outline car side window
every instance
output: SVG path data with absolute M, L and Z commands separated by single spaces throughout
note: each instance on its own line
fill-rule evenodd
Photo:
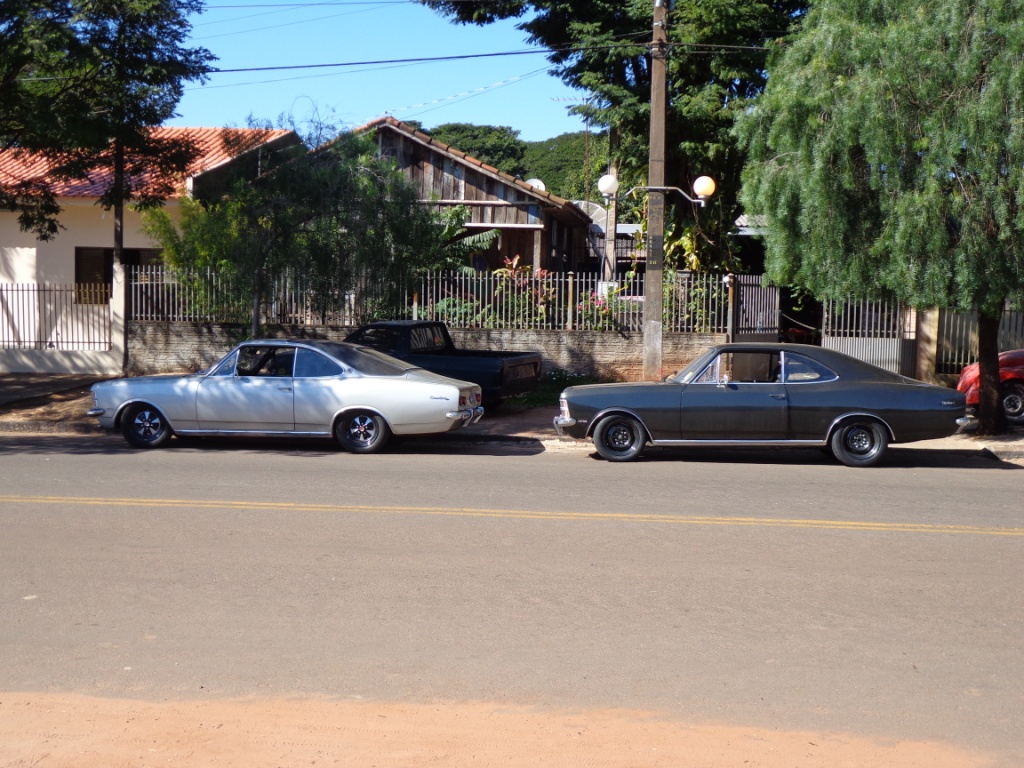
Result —
M 419 327 L 411 329 L 410 336 L 410 351 L 418 353 L 427 353 L 444 351 L 445 347 L 445 340 L 440 333 L 429 327 Z
M 718 384 L 720 373 L 720 367 L 722 354 L 712 359 L 706 367 L 693 379 L 692 383 L 709 383 Z
M 393 352 L 398 348 L 399 336 L 398 331 L 394 329 L 385 327 L 383 328 L 369 328 L 365 329 L 357 336 L 353 338 L 353 343 L 358 344 L 382 351 L 387 352 Z
M 298 349 L 296 354 L 295 373 L 295 378 L 315 378 L 337 376 L 343 373 L 342 367 L 335 361 L 318 352 L 307 349 Z
M 774 383 L 781 380 L 780 354 L 773 351 L 741 351 L 737 352 L 724 352 L 719 355 L 694 379 L 694 383 L 717 383 L 727 380 L 733 383 Z
M 210 375 L 213 376 L 232 376 L 235 371 L 236 362 L 238 356 L 236 351 L 224 359 Z
M 237 369 L 238 374 L 242 376 L 266 376 L 291 377 L 293 373 L 295 350 L 290 347 L 278 347 L 246 346 L 239 350 Z
M 816 361 L 798 354 L 787 353 L 785 360 L 785 383 L 805 383 L 831 381 L 837 379 L 838 375 L 826 366 Z

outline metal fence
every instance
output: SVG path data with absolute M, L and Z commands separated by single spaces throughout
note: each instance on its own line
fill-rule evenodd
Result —
M 252 315 L 252 289 L 242 280 L 225 278 L 212 269 L 188 274 L 179 274 L 160 265 L 128 266 L 128 318 L 140 322 L 203 322 L 250 323 Z M 265 324 L 328 326 L 347 326 L 356 325 L 385 311 L 382 306 L 395 304 L 394 291 L 382 286 L 374 286 L 363 280 L 356 280 L 354 289 L 344 290 L 305 275 L 287 274 L 270 281 L 270 285 L 264 288 L 259 321 Z M 399 306 L 406 303 L 406 292 L 398 290 Z
M 383 317 L 439 320 L 458 328 L 607 330 L 641 331 L 643 322 L 644 275 L 606 283 L 595 273 L 554 273 L 528 274 L 443 272 L 423 275 L 408 287 L 375 285 L 369 280 L 356 280 L 351 288 L 343 290 L 327 284 L 313 284 L 307 276 L 287 275 L 273 282 L 261 311 L 261 323 L 319 326 L 348 326 Z M 129 319 L 144 322 L 250 322 L 251 316 L 250 292 L 211 271 L 179 276 L 159 265 L 129 268 Z M 728 293 L 719 275 L 679 272 L 665 280 L 664 322 L 667 331 L 722 333 L 726 332 Z
M 822 335 L 822 347 L 837 350 L 896 373 L 911 376 L 916 374 L 916 313 L 894 301 L 878 300 L 860 300 L 844 302 L 830 301 L 825 302 Z
M 977 335 L 978 321 L 976 312 L 960 312 L 949 310 L 941 310 L 939 316 L 939 326 L 936 363 L 936 373 L 948 375 L 958 375 L 965 366 L 978 360 L 978 346 Z M 1024 312 L 1013 311 L 1006 307 L 1000 325 L 998 346 L 1000 350 L 1024 349 Z
M 731 277 L 735 282 L 735 298 L 733 334 L 736 341 L 777 341 L 780 337 L 780 297 L 779 288 L 774 286 L 762 286 L 762 275 L 739 274 Z
M 0 349 L 108 350 L 112 348 L 112 323 L 110 307 L 110 286 L 105 284 L 52 285 L 43 284 L 0 284 Z

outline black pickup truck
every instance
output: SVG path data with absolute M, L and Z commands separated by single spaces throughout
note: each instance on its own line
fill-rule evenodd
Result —
M 479 384 L 482 389 L 484 406 L 497 407 L 504 398 L 530 391 L 536 387 L 541 372 L 542 358 L 540 353 L 457 349 L 444 323 L 431 321 L 376 321 L 363 326 L 346 337 L 345 341 L 373 348 L 422 368 L 448 377 Z

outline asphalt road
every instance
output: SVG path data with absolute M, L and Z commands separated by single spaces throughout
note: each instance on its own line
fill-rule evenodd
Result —
M 715 462 L 688 451 L 653 452 L 639 464 L 611 465 L 582 450 L 546 451 L 538 444 L 402 443 L 382 456 L 349 456 L 324 443 L 195 441 L 160 451 L 130 451 L 118 437 L 10 436 L 0 437 L 0 690 L 56 690 L 146 698 L 211 695 L 361 696 L 400 701 L 506 701 L 539 706 L 619 707 L 653 710 L 684 719 L 849 732 L 895 739 L 941 740 L 1000 755 L 1000 766 L 1024 765 L 1024 595 L 1024 469 L 981 456 L 895 447 L 884 467 L 847 469 L 814 451 L 715 454 Z

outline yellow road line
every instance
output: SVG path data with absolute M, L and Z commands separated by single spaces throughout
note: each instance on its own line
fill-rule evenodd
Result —
M 455 508 L 383 505 L 333 505 L 274 502 L 123 498 L 43 496 L 0 496 L 0 503 L 129 507 L 156 509 L 209 509 L 288 512 L 395 514 L 570 521 L 621 522 L 684 525 L 768 527 L 912 533 L 932 533 L 1024 537 L 1024 528 L 999 528 L 978 526 L 866 521 L 647 514 L 505 510 L 476 508 Z

